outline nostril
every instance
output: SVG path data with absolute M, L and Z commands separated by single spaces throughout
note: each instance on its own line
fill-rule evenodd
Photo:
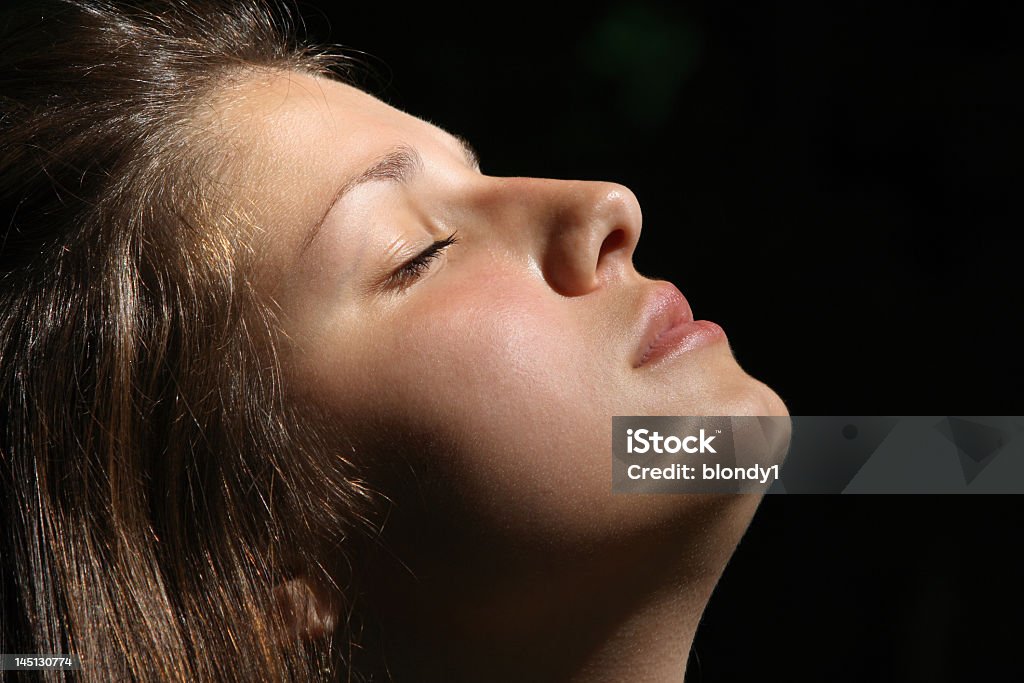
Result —
M 624 229 L 620 228 L 614 230 L 605 237 L 600 249 L 598 259 L 598 264 L 602 263 L 608 254 L 610 254 L 624 247 L 628 239 L 628 235 Z

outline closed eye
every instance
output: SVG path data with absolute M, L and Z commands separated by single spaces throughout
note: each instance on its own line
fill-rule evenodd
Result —
M 458 242 L 457 233 L 453 233 L 447 237 L 434 242 L 424 250 L 397 269 L 386 281 L 385 286 L 391 288 L 404 289 L 410 286 L 428 271 L 432 261 L 440 257 L 445 249 Z

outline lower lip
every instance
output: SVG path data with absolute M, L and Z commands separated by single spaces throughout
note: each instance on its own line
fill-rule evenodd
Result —
M 697 349 L 725 339 L 726 337 L 724 330 L 714 322 L 703 320 L 681 322 L 660 334 L 641 360 L 637 367 L 647 366 L 665 358 Z

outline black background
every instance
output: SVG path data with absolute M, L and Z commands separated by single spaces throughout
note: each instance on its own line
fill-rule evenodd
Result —
M 722 323 L 743 368 L 776 389 L 795 415 L 1022 415 L 1021 237 L 1022 14 L 1015 4 L 850 2 L 739 3 L 730 1 L 477 4 L 456 14 L 436 5 L 340 5 L 325 1 L 298 3 L 312 38 L 354 47 L 377 74 L 363 85 L 396 106 L 469 138 L 480 152 L 485 174 L 614 180 L 635 191 L 644 210 L 644 232 L 634 260 L 641 273 L 674 281 L 686 295 L 698 316 Z M 1019 652 L 1024 644 L 1024 562 L 1019 557 L 1024 498 L 1005 496 L 774 496 L 766 499 L 709 604 L 691 658 L 686 681 L 771 680 L 1024 680 Z

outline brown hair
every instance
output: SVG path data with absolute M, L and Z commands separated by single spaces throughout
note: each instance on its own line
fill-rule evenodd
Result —
M 259 1 L 199 0 L 125 3 L 106 0 L 52 0 L 33 3 L 6 18 L 0 38 L 0 534 L 0 652 L 78 654 L 85 680 L 322 680 L 350 664 L 346 648 L 297 636 L 274 600 L 274 587 L 300 573 L 331 581 L 317 560 L 324 547 L 341 554 L 366 526 L 369 497 L 344 456 L 286 398 L 274 306 L 256 288 L 259 251 L 251 248 L 259 231 L 216 179 L 227 152 L 207 132 L 199 112 L 230 85 L 267 69 L 289 69 L 344 79 L 351 64 L 335 53 L 300 43 L 291 12 Z

